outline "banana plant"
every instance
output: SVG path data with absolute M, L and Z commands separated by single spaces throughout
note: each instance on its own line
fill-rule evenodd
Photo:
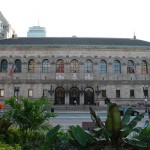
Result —
M 134 135 L 130 138 L 126 138 L 125 141 L 129 144 L 135 147 L 146 148 L 146 149 L 150 149 L 150 137 L 149 139 L 150 135 L 150 126 L 148 126 L 144 128 L 138 133 L 140 134 Z
M 128 135 L 132 133 L 133 132 L 140 132 L 141 130 L 141 128 L 137 127 L 136 126 L 139 120 L 140 122 L 142 118 L 143 118 L 145 113 L 140 114 L 135 117 L 136 118 L 131 119 L 131 115 L 132 109 L 131 107 L 127 108 L 122 118 L 121 117 L 119 109 L 117 104 L 109 102 L 107 106 L 108 106 L 108 109 L 106 121 L 104 124 L 103 122 L 98 115 L 97 116 L 95 112 L 90 106 L 90 112 L 97 126 L 97 129 L 93 130 L 93 131 L 95 138 L 99 137 L 99 140 L 101 136 L 104 140 L 105 138 L 105 149 L 114 149 L 119 148 L 121 149 L 125 143 L 125 141 L 124 139 L 128 137 Z

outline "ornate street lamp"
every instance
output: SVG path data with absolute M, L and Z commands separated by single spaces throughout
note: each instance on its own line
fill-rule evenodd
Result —
M 16 97 L 16 101 L 18 101 L 18 96 L 20 89 L 20 85 L 15 85 L 14 90 L 14 97 Z
M 147 104 L 148 92 L 148 85 L 147 85 L 143 87 L 143 92 L 144 96 L 145 100 L 144 98 L 145 104 L 145 112 L 147 112 Z
M 67 84 L 65 90 L 66 95 L 70 94 L 69 93 L 69 89 Z
M 52 96 L 54 92 L 54 90 L 52 86 L 52 84 L 49 91 L 48 89 L 48 93 Z
M 84 93 L 84 90 L 82 84 L 80 90 L 81 95 L 85 94 Z
M 97 87 L 95 91 L 95 92 L 98 96 L 101 92 L 99 89 L 98 84 Z

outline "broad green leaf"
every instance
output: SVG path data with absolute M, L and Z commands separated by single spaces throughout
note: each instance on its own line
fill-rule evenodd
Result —
M 59 129 L 61 128 L 60 125 L 58 125 L 56 126 L 50 130 L 47 134 L 47 138 L 48 137 L 50 141 L 53 141 L 58 134 Z
M 133 138 L 129 138 L 125 139 L 125 142 L 133 146 L 135 146 L 143 148 L 148 148 L 149 147 L 150 149 L 150 147 L 149 143 L 147 143 L 143 141 Z
M 110 133 L 114 135 L 114 136 L 118 136 L 119 133 L 121 128 L 121 118 L 119 110 L 117 104 L 113 103 L 109 106 L 107 117 L 106 122 L 106 124 L 105 125 L 107 130 L 111 132 Z
M 128 124 L 129 127 L 134 128 L 137 124 L 138 122 L 142 120 L 142 118 L 144 118 L 145 113 L 141 113 L 143 114 L 140 114 L 136 116 L 134 116 L 136 117 L 132 119 Z
M 71 130 L 73 135 L 80 145 L 85 146 L 86 146 L 86 145 L 88 141 L 89 136 L 78 124 L 75 128 L 75 126 L 70 126 L 70 130 Z
M 132 107 L 129 107 L 129 109 L 128 107 L 124 113 L 123 117 L 122 118 L 122 124 L 123 126 L 129 123 L 132 111 Z
M 91 107 L 89 107 L 90 109 L 90 113 L 93 117 L 93 121 L 95 121 L 96 125 L 102 129 L 101 132 L 102 130 L 101 135 L 101 136 L 108 140 L 109 142 L 110 138 L 109 140 L 110 135 L 109 131 L 105 128 L 105 126 L 103 122 L 100 118 Z

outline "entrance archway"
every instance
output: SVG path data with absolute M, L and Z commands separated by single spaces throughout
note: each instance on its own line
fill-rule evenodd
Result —
M 84 102 L 85 105 L 90 105 L 94 104 L 94 91 L 91 87 L 88 87 L 85 89 Z
M 75 105 L 75 104 L 79 105 L 80 103 L 80 96 L 79 98 L 80 93 L 78 88 L 76 87 L 72 87 L 69 91 L 69 101 L 70 105 Z
M 65 91 L 63 87 L 57 87 L 55 91 L 55 103 L 53 104 L 61 105 L 65 104 Z

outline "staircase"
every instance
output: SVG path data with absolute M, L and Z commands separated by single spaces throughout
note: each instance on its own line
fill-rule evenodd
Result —
M 58 111 L 56 110 L 60 111 L 63 110 L 63 111 L 67 110 L 70 111 L 89 111 L 89 109 L 89 105 L 76 105 L 78 106 L 74 105 L 55 105 L 53 106 L 54 110 Z M 92 107 L 94 111 L 95 110 L 100 110 L 98 111 L 102 110 L 106 110 L 106 106 L 100 107 L 102 106 L 98 106 L 92 105 L 90 107 Z

